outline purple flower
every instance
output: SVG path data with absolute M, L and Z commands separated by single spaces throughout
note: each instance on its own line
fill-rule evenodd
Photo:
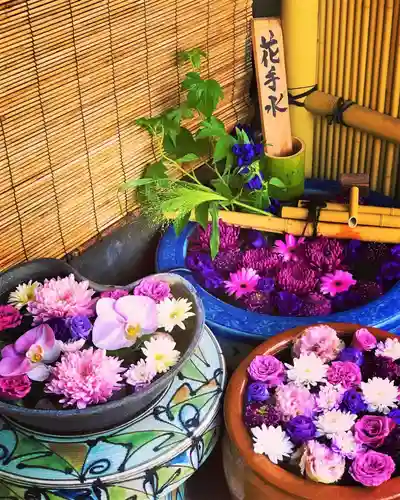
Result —
M 245 407 L 244 416 L 244 421 L 246 426 L 251 428 L 260 426 L 264 424 L 268 426 L 273 426 L 279 423 L 281 416 L 277 409 L 270 405 L 263 402 L 251 402 Z
M 335 271 L 344 259 L 344 244 L 338 240 L 320 237 L 312 241 L 308 241 L 304 248 L 305 255 L 311 267 L 320 272 L 327 273 Z
M 68 322 L 71 334 L 72 340 L 86 339 L 88 336 L 92 328 L 92 325 L 89 319 L 85 316 L 77 316 L 73 318 Z
M 307 268 L 304 264 L 296 263 L 297 262 L 291 263 L 290 262 L 283 265 L 277 274 L 276 281 L 281 290 L 286 291 L 291 293 L 302 294 L 308 293 L 314 290 L 318 279 L 316 273 L 311 269 Z
M 23 398 L 30 392 L 32 383 L 28 376 L 24 374 L 14 376 L 0 377 L 0 398 L 8 400 L 18 400 Z
M 389 417 L 398 425 L 400 425 L 400 409 L 392 409 L 388 415 L 388 417 Z
M 395 469 L 395 464 L 393 460 L 390 456 L 370 450 L 365 453 L 361 453 L 355 458 L 350 467 L 349 471 L 352 477 L 358 482 L 368 487 L 378 486 L 390 479 Z
M 360 328 L 362 329 L 357 330 L 353 336 L 352 341 L 352 346 L 362 351 L 369 351 L 375 348 L 377 344 L 377 341 L 375 337 L 369 330 L 365 328 Z
M 67 320 L 63 318 L 53 318 L 46 322 L 50 326 L 54 333 L 55 339 L 64 342 L 68 342 L 71 338 L 71 333 L 68 324 Z
M 253 382 L 248 385 L 247 392 L 247 397 L 249 402 L 254 401 L 266 401 L 269 397 L 269 393 L 268 388 L 266 383 L 262 382 Z
M 109 290 L 102 292 L 101 291 L 100 297 L 102 298 L 106 297 L 107 298 L 112 298 L 116 300 L 124 296 L 130 295 L 128 294 L 130 293 L 126 290 L 117 288 L 115 289 Z
M 396 261 L 390 261 L 384 263 L 381 268 L 381 275 L 384 280 L 389 281 L 396 281 L 400 279 L 400 262 Z
M 216 270 L 218 271 L 231 273 L 236 271 L 242 267 L 243 256 L 241 251 L 238 247 L 234 249 L 231 249 L 220 251 L 217 255 L 212 263 Z
M 297 316 L 302 306 L 302 302 L 300 298 L 296 295 L 286 291 L 278 293 L 275 298 L 275 304 L 277 308 L 279 315 L 284 316 Z
M 316 293 L 310 293 L 309 295 L 303 298 L 302 306 L 301 308 L 300 315 L 309 317 L 318 316 L 322 316 L 329 315 L 332 310 L 332 305 L 330 299 L 320 294 Z
M 341 384 L 345 389 L 349 389 L 353 387 L 358 387 L 361 383 L 361 372 L 359 366 L 352 362 L 344 361 L 346 362 L 337 361 L 332 363 L 327 372 L 327 378 L 328 382 L 334 385 Z
M 223 288 L 224 282 L 224 280 L 222 276 L 217 272 L 213 270 L 208 270 L 208 269 L 203 271 L 201 278 L 204 284 L 205 288 L 209 289 L 210 290 L 217 290 L 221 288 Z
M 270 203 L 269 207 L 266 208 L 265 211 L 273 214 L 274 215 L 278 215 L 280 211 L 281 207 L 281 205 L 280 201 L 276 199 L 270 198 Z
M 237 164 L 240 167 L 251 165 L 256 158 L 261 155 L 263 149 L 261 144 L 235 144 L 232 148 L 232 153 L 236 156 Z M 243 168 L 240 173 L 247 173 L 248 169 Z
M 280 385 L 284 381 L 285 371 L 283 363 L 273 356 L 269 355 L 257 355 L 251 362 L 248 368 L 248 373 L 253 380 L 259 382 L 265 382 L 269 388 Z
M 263 233 L 257 230 L 249 230 L 246 234 L 248 240 L 251 246 L 255 248 L 259 248 L 266 247 L 267 243 L 267 242 Z
M 256 174 L 246 183 L 246 187 L 251 190 L 259 190 L 263 189 L 263 183 L 264 177 L 262 172 L 260 172 Z
M 400 260 L 400 245 L 398 244 L 399 245 L 394 245 L 391 249 L 391 253 L 394 258 Z
M 254 143 L 256 139 L 255 138 L 255 134 L 253 130 L 249 125 L 239 123 L 237 124 L 236 124 L 234 128 L 235 135 L 237 138 L 236 131 L 237 133 L 236 129 L 241 130 L 239 131 L 244 131 L 252 143 Z
M 242 300 L 247 309 L 253 312 L 257 312 L 261 313 L 268 314 L 272 313 L 273 309 L 273 302 L 271 298 L 270 294 L 261 292 L 260 291 L 256 291 L 242 297 Z
M 213 267 L 210 255 L 205 253 L 195 251 L 188 254 L 186 259 L 186 263 L 189 269 L 201 273 L 207 270 L 212 270 Z
M 265 293 L 269 293 L 273 291 L 275 287 L 275 284 L 274 279 L 270 278 L 260 278 L 257 284 L 257 290 L 262 292 Z
M 301 444 L 314 438 L 316 433 L 316 427 L 311 417 L 306 416 L 302 415 L 298 415 L 290 420 L 287 424 L 286 431 L 293 442 L 297 445 Z
M 367 407 L 366 403 L 364 402 L 361 394 L 354 389 L 349 389 L 344 393 L 341 406 L 344 411 L 348 411 L 351 413 L 357 414 L 361 412 L 366 411 Z
M 385 439 L 391 432 L 396 425 L 392 419 L 386 416 L 370 415 L 365 415 L 356 422 L 354 429 L 356 441 L 360 443 L 372 448 L 377 448 L 383 445 Z
M 269 249 L 265 248 L 259 248 L 255 249 L 251 249 L 244 252 L 243 259 L 243 267 L 251 268 L 264 273 L 270 271 L 275 271 L 282 262 L 282 257 L 277 253 Z
M 135 287 L 134 292 L 134 296 L 143 296 L 148 297 L 159 303 L 165 299 L 171 296 L 171 291 L 168 283 L 164 281 L 157 279 L 154 277 L 148 277 L 141 280 L 138 286 Z
M 15 328 L 21 324 L 22 320 L 22 316 L 18 309 L 13 306 L 9 305 L 0 305 L 0 331 L 7 329 Z
M 238 247 L 239 243 L 240 227 L 227 224 L 220 220 L 219 223 L 220 245 L 220 250 L 234 249 Z M 191 247 L 191 251 L 209 251 L 210 247 L 210 241 L 212 230 L 211 224 L 210 223 L 205 231 L 199 224 L 196 229 L 196 230 L 190 239 Z
M 337 359 L 339 361 L 349 361 L 354 363 L 360 366 L 363 364 L 364 358 L 363 352 L 353 347 L 345 347 L 340 353 Z

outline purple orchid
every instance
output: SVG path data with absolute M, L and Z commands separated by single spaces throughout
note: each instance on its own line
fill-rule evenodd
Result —
M 33 328 L 25 333 L 13 344 L 8 345 L 1 350 L 2 358 L 0 361 L 0 376 L 14 376 L 27 374 L 30 379 L 36 381 L 43 381 L 47 379 L 50 373 L 50 369 L 47 365 L 52 363 L 57 360 L 60 354 L 60 347 L 50 326 L 46 324 L 43 324 Z
M 116 350 L 134 345 L 138 337 L 142 335 L 154 333 L 158 327 L 157 316 L 157 305 L 155 301 L 149 297 L 145 296 L 134 296 L 130 295 L 122 297 L 117 300 L 110 298 L 100 298 L 96 305 L 96 309 L 97 317 L 94 324 L 92 334 L 92 340 L 94 345 L 99 348 L 107 350 Z

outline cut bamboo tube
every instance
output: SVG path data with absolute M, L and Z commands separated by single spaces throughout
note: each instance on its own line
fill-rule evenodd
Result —
M 358 218 L 359 200 L 359 189 L 357 186 L 353 186 L 350 190 L 349 209 L 348 225 L 352 228 L 356 227 L 358 223 L 357 216 Z
M 400 228 L 400 215 L 396 216 L 392 215 L 365 213 L 359 213 L 357 217 L 358 224 L 366 226 L 371 226 L 393 228 Z M 349 211 L 339 211 L 331 210 L 326 208 L 319 211 L 318 220 L 321 222 L 327 222 L 343 224 L 347 224 L 349 217 Z M 307 220 L 309 213 L 308 208 L 290 207 L 282 207 L 281 216 L 284 218 L 299 220 Z
M 318 8 L 319 0 L 283 0 L 281 4 L 281 16 L 285 46 L 286 68 L 288 87 L 290 92 L 294 95 L 302 93 L 316 84 L 318 37 Z M 306 145 L 305 168 L 305 177 L 311 177 L 312 171 L 313 138 L 314 132 L 314 120 L 312 115 L 306 112 L 304 108 L 292 105 L 290 109 L 290 118 L 293 136 L 301 138 Z M 301 38 L 302 43 L 298 44 Z
M 396 216 L 400 216 L 400 208 L 386 207 L 370 206 L 360 205 L 358 210 L 360 214 L 376 214 Z M 349 210 L 348 205 L 328 202 L 326 205 L 326 209 L 332 211 L 348 212 Z M 298 203 L 298 207 L 302 207 L 306 206 L 310 202 L 301 199 Z

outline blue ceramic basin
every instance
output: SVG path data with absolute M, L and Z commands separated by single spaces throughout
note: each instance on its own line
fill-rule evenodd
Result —
M 188 271 L 184 272 L 188 238 L 196 225 L 190 223 L 177 238 L 172 226 L 167 230 L 159 244 L 156 257 L 156 267 L 158 272 L 164 272 L 181 268 L 186 277 L 195 287 L 204 305 L 206 313 L 206 322 L 217 336 L 223 347 L 229 348 L 229 353 L 224 349 L 229 365 L 233 366 L 229 359 L 237 355 L 238 359 L 243 357 L 251 347 L 280 332 L 300 326 L 305 326 L 317 323 L 336 322 L 347 322 L 377 327 L 395 333 L 400 333 L 400 282 L 382 297 L 363 306 L 343 312 L 317 317 L 290 317 L 274 316 L 247 311 L 226 303 L 209 293 L 198 284 Z M 330 181 L 308 180 L 306 184 L 306 192 L 315 194 L 320 193 L 336 194 L 341 190 L 337 182 Z M 389 198 L 374 192 L 368 198 L 368 203 L 383 206 L 393 206 L 393 201 Z

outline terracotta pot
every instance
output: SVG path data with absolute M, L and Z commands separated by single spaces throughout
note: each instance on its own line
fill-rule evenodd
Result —
M 340 498 L 340 500 L 389 500 L 400 499 L 400 477 L 394 478 L 378 487 L 374 488 L 327 485 L 314 482 L 293 474 L 272 463 L 265 456 L 254 453 L 251 438 L 243 422 L 242 413 L 247 382 L 247 369 L 254 356 L 266 354 L 275 355 L 290 345 L 297 335 L 303 331 L 304 327 L 300 327 L 285 332 L 270 339 L 259 346 L 243 361 L 234 373 L 230 381 L 225 398 L 224 414 L 228 434 L 232 444 L 231 448 L 244 460 L 244 500 L 278 500 L 301 499 L 329 499 Z M 353 334 L 361 326 L 347 323 L 329 323 L 342 336 Z M 382 330 L 371 327 L 367 328 L 379 339 L 383 339 L 396 336 Z

